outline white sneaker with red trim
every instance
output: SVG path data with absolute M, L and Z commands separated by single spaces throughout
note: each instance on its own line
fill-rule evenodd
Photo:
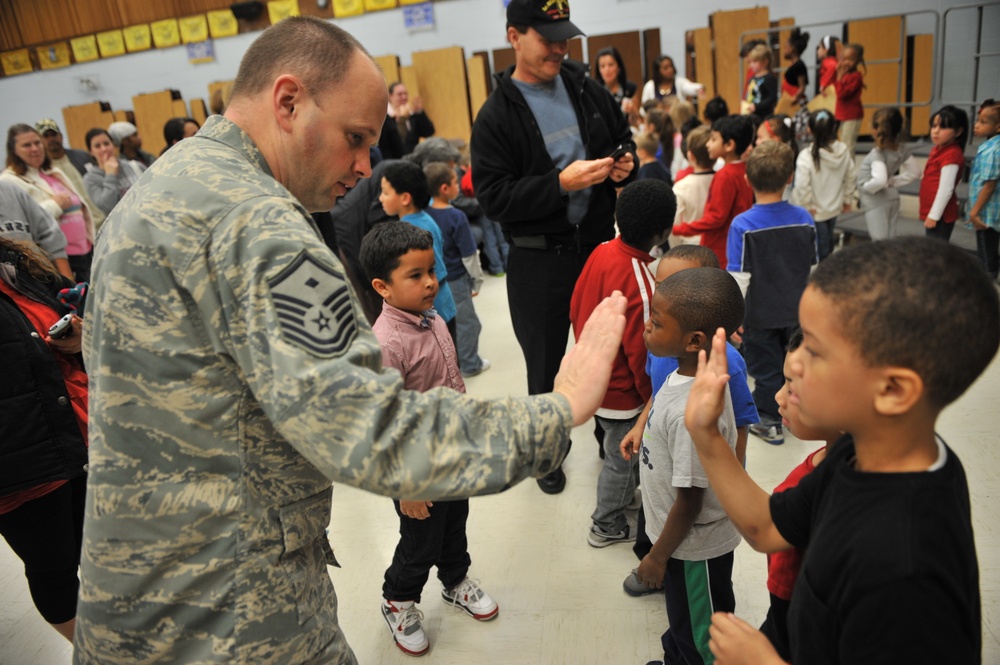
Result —
M 491 620 L 497 616 L 499 609 L 497 603 L 484 591 L 478 585 L 477 581 L 466 577 L 463 581 L 451 590 L 446 589 L 441 592 L 444 600 L 452 605 L 461 609 L 475 619 L 481 621 Z
M 421 625 L 422 613 L 416 607 L 413 601 L 393 601 L 383 600 L 381 606 L 382 614 L 397 645 L 404 653 L 414 656 L 421 656 L 429 650 L 429 643 Z

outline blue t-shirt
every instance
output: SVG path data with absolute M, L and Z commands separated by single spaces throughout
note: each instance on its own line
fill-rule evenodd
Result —
M 454 207 L 442 208 L 434 208 L 429 206 L 424 210 L 438 225 L 443 235 L 444 249 L 444 260 L 448 275 L 448 281 L 458 280 L 468 274 L 462 259 L 476 254 L 476 244 L 467 217 L 464 212 Z
M 745 361 L 737 349 L 727 342 L 727 360 L 730 377 L 729 384 L 733 405 L 736 426 L 741 427 L 760 422 L 757 410 L 747 383 Z M 646 372 L 650 377 L 654 397 L 666 380 L 667 376 L 678 368 L 678 362 L 676 358 L 670 357 L 658 357 L 647 352 Z
M 420 211 L 403 217 L 400 220 L 432 233 L 435 256 L 435 270 L 439 283 L 439 290 L 434 302 L 435 309 L 445 322 L 449 322 L 456 316 L 456 307 L 452 293 L 446 281 L 448 273 L 443 260 L 444 253 L 443 248 L 443 237 L 441 231 L 433 219 L 425 211 Z
M 544 141 L 546 148 L 556 168 L 562 170 L 574 161 L 585 160 L 587 156 L 581 135 L 576 111 L 561 76 L 558 76 L 551 82 L 532 85 L 512 78 L 514 84 L 522 94 L 535 119 Z M 577 225 L 581 222 L 587 211 L 591 188 L 568 192 L 569 199 L 567 213 L 570 224 Z

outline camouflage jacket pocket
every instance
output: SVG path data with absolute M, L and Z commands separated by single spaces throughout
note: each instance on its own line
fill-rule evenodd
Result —
M 282 568 L 290 583 L 298 615 L 299 624 L 303 625 L 326 606 L 333 608 L 333 587 L 329 578 L 323 545 L 326 538 L 325 530 L 330 521 L 331 501 L 331 491 L 327 489 L 318 494 L 281 508 L 279 514 L 283 538 L 283 551 L 279 559 Z

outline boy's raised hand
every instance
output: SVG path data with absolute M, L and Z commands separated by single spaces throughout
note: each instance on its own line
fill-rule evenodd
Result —
M 699 352 L 698 366 L 695 380 L 690 393 L 685 412 L 685 424 L 689 432 L 717 430 L 719 418 L 723 411 L 726 385 L 730 378 L 728 371 L 725 345 L 726 337 L 724 328 L 719 328 L 713 338 L 711 356 L 707 358 L 704 350 Z

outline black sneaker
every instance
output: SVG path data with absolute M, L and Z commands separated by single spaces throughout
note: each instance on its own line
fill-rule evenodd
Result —
M 781 445 L 784 441 L 783 430 L 780 423 L 770 424 L 761 422 L 749 425 L 749 432 L 754 435 L 762 439 L 766 442 L 773 445 Z
M 556 494 L 560 493 L 564 490 L 566 482 L 566 476 L 560 467 L 540 478 L 536 479 L 539 487 L 545 494 Z

